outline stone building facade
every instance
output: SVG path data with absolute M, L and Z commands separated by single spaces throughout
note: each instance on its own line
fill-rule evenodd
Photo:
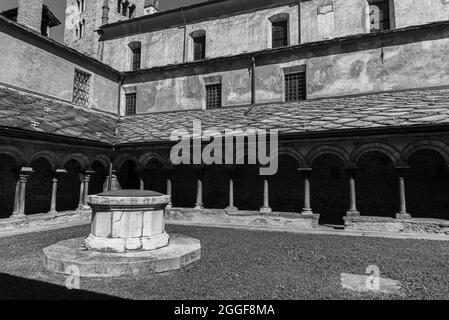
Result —
M 271 218 L 293 225 L 346 224 L 347 228 L 447 232 L 449 175 L 448 171 L 449 151 L 449 66 L 447 54 L 449 43 L 449 2 L 444 0 L 311 0 L 307 1 L 227 0 L 208 2 L 157 13 L 157 2 L 129 1 L 123 16 L 123 1 L 69 1 L 66 20 L 65 46 L 38 35 L 20 24 L 0 19 L 0 42 L 11 44 L 1 47 L 0 104 L 0 154 L 3 174 L 1 211 L 4 218 L 46 211 L 83 208 L 86 193 L 96 193 L 103 189 L 110 169 L 114 171 L 122 188 L 147 188 L 173 195 L 169 215 L 197 221 L 240 216 L 253 216 L 256 222 Z M 221 165 L 172 165 L 170 158 L 172 130 L 183 128 L 190 132 L 193 120 L 200 120 L 204 128 L 232 129 L 253 128 L 279 130 L 279 170 L 273 177 L 259 176 L 259 164 L 246 161 L 236 166 L 223 160 Z M 129 5 L 136 5 L 130 17 Z M 248 150 L 241 158 L 257 150 Z

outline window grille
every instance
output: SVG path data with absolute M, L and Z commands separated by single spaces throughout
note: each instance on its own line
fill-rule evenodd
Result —
M 291 73 L 285 75 L 285 101 L 289 102 L 292 101 L 306 100 L 306 76 L 305 72 L 300 72 L 298 73 Z
M 90 81 L 91 75 L 85 72 L 75 69 L 74 81 L 73 94 L 73 103 L 84 107 L 88 107 L 89 105 L 89 95 Z
M 130 115 L 135 115 L 136 113 L 136 93 L 129 93 L 127 94 L 126 95 L 126 108 L 125 113 L 127 116 Z
M 212 84 L 206 85 L 206 109 L 214 109 L 219 108 L 222 106 L 221 97 L 222 93 L 221 92 L 222 88 L 221 83 L 215 83 L 217 84 Z

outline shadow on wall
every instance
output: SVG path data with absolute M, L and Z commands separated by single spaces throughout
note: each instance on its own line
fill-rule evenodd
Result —
M 34 280 L 27 279 L 6 274 L 0 274 L 0 300 L 16 300 L 14 299 L 28 300 L 42 299 L 49 300 L 108 300 L 112 299 L 116 300 L 121 298 L 82 290 L 70 290 L 62 286 Z

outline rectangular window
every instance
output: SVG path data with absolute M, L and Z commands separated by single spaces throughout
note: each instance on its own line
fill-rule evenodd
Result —
M 222 87 L 221 83 L 217 83 L 213 84 L 210 84 L 206 85 L 206 109 L 213 109 L 220 108 L 222 105 L 222 91 Z
M 205 52 L 206 38 L 203 34 L 203 36 L 200 36 L 193 38 L 194 44 L 194 61 L 206 59 L 205 58 Z
M 73 94 L 73 103 L 74 103 L 80 106 L 87 107 L 89 106 L 89 97 L 90 79 L 91 75 L 87 73 L 77 69 L 75 69 L 74 81 Z
M 129 93 L 125 95 L 126 97 L 126 108 L 125 113 L 127 116 L 130 115 L 135 115 L 136 113 L 136 93 Z
M 287 102 L 305 100 L 306 98 L 306 72 L 298 72 L 294 73 L 285 74 L 285 101 Z
M 141 47 L 137 47 L 137 48 L 132 49 L 132 70 L 135 71 L 140 69 L 141 61 Z
M 280 20 L 282 21 L 274 22 L 272 24 L 272 48 L 274 48 L 283 47 L 288 45 L 288 21 L 286 20 Z
M 388 30 L 391 28 L 390 23 L 390 7 L 389 0 L 369 0 L 369 8 L 370 30 L 371 33 L 376 33 L 384 30 Z

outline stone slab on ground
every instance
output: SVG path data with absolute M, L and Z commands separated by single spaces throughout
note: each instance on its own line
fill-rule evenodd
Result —
M 356 217 L 345 217 L 345 230 L 358 231 L 383 232 L 403 233 L 420 234 L 430 234 L 449 235 L 449 221 L 436 219 L 418 218 L 412 218 L 398 219 L 385 217 L 365 216 L 360 216 Z
M 318 228 L 319 215 L 302 215 L 299 213 L 281 213 L 273 212 L 269 214 L 260 214 L 259 212 L 251 211 L 239 211 L 236 213 L 228 214 L 225 209 L 201 209 L 201 210 L 186 208 L 172 208 L 166 210 L 166 221 L 169 223 L 183 222 L 198 223 L 204 223 L 230 225 L 255 226 L 263 226 L 282 227 L 296 229 L 309 229 Z
M 181 235 L 171 234 L 169 244 L 167 247 L 151 251 L 143 251 L 123 253 L 103 253 L 92 251 L 88 251 L 84 246 L 84 238 L 79 238 L 62 241 L 43 249 L 42 253 L 43 263 L 48 270 L 61 274 L 72 274 L 74 266 L 78 268 L 80 277 L 116 277 L 120 276 L 157 273 L 179 269 L 200 259 L 201 255 L 201 245 L 199 240 Z
M 342 288 L 358 292 L 368 292 L 388 294 L 397 295 L 402 295 L 401 290 L 402 286 L 400 282 L 395 280 L 379 277 L 378 280 L 378 286 L 371 283 L 366 283 L 373 279 L 372 277 L 364 275 L 350 274 L 342 273 L 340 277 L 341 283 Z
M 67 224 L 72 223 L 85 222 L 89 222 L 91 219 L 91 209 L 81 211 L 77 210 L 73 211 L 60 212 L 55 214 L 48 213 L 28 215 L 24 217 L 17 218 L 13 217 L 5 219 L 0 219 L 0 233 L 9 232 L 20 230 L 32 229 L 42 227 L 50 227 L 54 226 Z

